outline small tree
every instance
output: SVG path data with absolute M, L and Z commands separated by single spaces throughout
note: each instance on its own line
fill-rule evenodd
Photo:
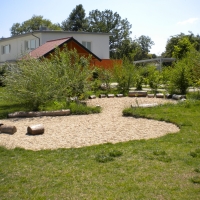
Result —
M 148 69 L 148 82 L 150 87 L 154 93 L 156 93 L 158 89 L 158 88 L 160 85 L 162 81 L 162 77 L 161 73 L 157 70 L 155 66 L 150 66 Z
M 124 94 L 128 93 L 130 87 L 134 85 L 134 78 L 135 66 L 126 59 L 123 60 L 123 65 L 115 65 L 114 67 L 113 74 L 114 78 L 118 83 L 118 88 L 119 92 Z
M 111 70 L 103 68 L 96 68 L 96 71 L 98 75 L 98 80 L 99 80 L 101 85 L 105 88 L 105 91 L 106 89 L 108 93 L 110 90 L 110 85 L 112 77 L 112 73 Z M 98 81 L 97 83 L 99 83 Z
M 187 90 L 191 83 L 191 71 L 190 69 L 183 60 L 182 61 L 178 61 L 175 65 L 174 69 L 171 71 L 171 75 L 169 87 L 169 91 L 170 93 L 174 93 L 176 92 L 182 94 L 186 94 Z

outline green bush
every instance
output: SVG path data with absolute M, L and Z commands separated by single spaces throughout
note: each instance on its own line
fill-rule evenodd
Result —
M 134 80 L 135 66 L 127 60 L 123 60 L 123 66 L 118 65 L 114 66 L 113 72 L 113 76 L 116 81 L 118 84 L 118 92 L 124 94 L 125 96 L 128 92 L 130 87 L 134 85 Z
M 0 86 L 4 86 L 3 82 L 2 81 L 7 69 L 6 70 L 6 66 L 4 65 L 2 66 L 0 66 Z
M 81 103 L 77 103 L 73 102 L 75 103 L 70 103 L 69 106 L 68 106 L 72 114 L 78 115 L 83 114 L 89 114 L 96 113 L 100 113 L 101 109 L 101 107 L 89 107 L 85 105 L 84 105 Z
M 49 102 L 55 101 L 59 101 L 67 98 L 76 96 L 79 100 L 85 97 L 85 93 L 88 91 L 90 82 L 88 80 L 92 73 L 89 69 L 89 59 L 82 57 L 80 58 L 76 51 L 69 51 L 65 48 L 62 52 L 57 48 L 55 55 L 52 55 L 51 59 L 45 59 L 39 60 L 27 58 L 19 61 L 16 66 L 12 67 L 12 69 L 7 71 L 5 75 L 2 80 L 6 87 L 6 94 L 4 98 L 10 99 L 15 102 L 26 104 L 26 106 L 33 110 L 38 110 L 42 107 Z
M 162 74 L 157 70 L 155 66 L 150 66 L 148 69 L 148 82 L 150 87 L 154 94 L 155 93 L 156 93 L 158 89 L 162 82 Z
M 190 68 L 183 62 L 185 61 L 178 61 L 174 68 L 171 72 L 171 77 L 169 87 L 169 91 L 172 95 L 172 93 L 186 94 L 187 90 L 190 85 L 191 81 L 191 75 Z

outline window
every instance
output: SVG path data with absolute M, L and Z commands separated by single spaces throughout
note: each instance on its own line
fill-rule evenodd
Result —
M 36 40 L 29 40 L 24 42 L 25 50 L 34 50 L 36 47 Z
M 2 46 L 2 54 L 9 54 L 11 50 L 11 45 L 4 45 L 6 46 Z
M 91 51 L 91 42 L 89 42 L 83 41 L 82 44 L 83 46 L 87 48 L 87 49 Z

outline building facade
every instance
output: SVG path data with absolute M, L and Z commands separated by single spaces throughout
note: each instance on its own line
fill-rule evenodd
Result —
M 109 47 L 109 37 L 112 35 L 109 33 L 99 33 L 79 32 L 57 31 L 41 30 L 39 31 L 35 31 L 31 33 L 28 33 L 14 36 L 7 38 L 1 38 L 0 41 L 1 52 L 0 53 L 0 64 L 2 64 L 6 62 L 14 62 L 19 59 L 27 53 L 28 53 L 42 45 L 46 43 L 47 41 L 59 39 L 61 38 L 72 37 L 98 57 L 103 60 L 106 60 L 110 58 Z

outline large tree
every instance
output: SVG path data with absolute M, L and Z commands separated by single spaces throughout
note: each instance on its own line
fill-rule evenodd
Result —
M 61 30 L 59 24 L 53 24 L 50 20 L 46 19 L 43 19 L 43 16 L 38 15 L 40 16 L 33 15 L 31 19 L 25 21 L 20 24 L 21 23 L 14 23 L 10 30 L 12 36 L 15 35 L 19 35 L 25 33 L 31 32 L 37 30 L 39 30 L 41 26 L 44 26 L 51 30 Z
M 86 17 L 85 11 L 82 5 L 83 4 L 78 4 L 80 5 L 77 5 L 75 9 L 74 8 L 68 18 L 61 23 L 61 26 L 63 30 L 68 31 L 86 31 L 88 27 L 88 23 Z
M 189 34 L 180 33 L 179 35 L 175 35 L 170 37 L 170 38 L 167 42 L 165 49 L 165 51 L 162 55 L 165 57 L 172 57 L 176 55 L 179 59 L 183 57 L 190 49 L 191 45 L 192 46 L 198 51 L 200 51 L 200 36 L 198 35 L 195 36 L 192 32 L 189 32 Z M 182 53 L 183 51 L 183 55 Z
M 135 40 L 141 48 L 141 58 L 139 59 L 145 59 L 149 58 L 148 55 L 148 54 L 150 51 L 152 45 L 154 45 L 154 43 L 149 36 L 142 35 L 137 39 Z
M 131 30 L 130 32 L 131 26 L 127 19 L 121 19 L 120 15 L 117 12 L 113 13 L 114 12 L 110 10 L 100 11 L 96 9 L 90 12 L 89 13 L 88 21 L 89 25 L 88 30 L 90 32 L 94 32 L 111 33 L 110 42 L 110 49 L 111 55 L 110 53 L 111 58 L 115 58 L 116 57 L 116 53 L 122 44 L 123 41 L 126 40 L 130 39 Z

